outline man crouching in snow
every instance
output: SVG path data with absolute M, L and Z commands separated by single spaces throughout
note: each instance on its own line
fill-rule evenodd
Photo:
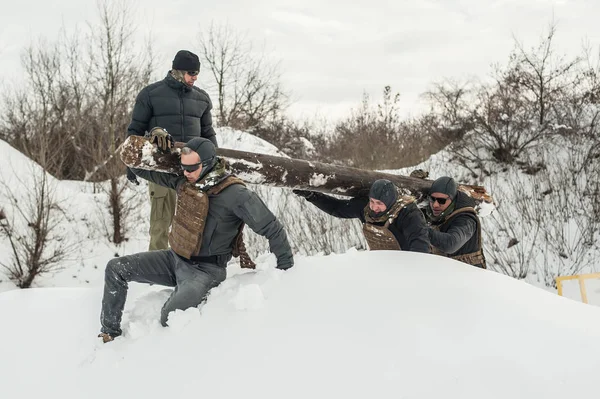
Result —
M 224 161 L 216 156 L 215 146 L 206 138 L 192 138 L 181 151 L 181 166 L 183 174 L 179 175 L 136 169 L 132 169 L 135 174 L 150 181 L 177 191 L 176 211 L 169 237 L 170 249 L 145 252 L 116 258 L 109 261 L 105 271 L 105 284 L 101 315 L 101 337 L 105 343 L 111 341 L 122 333 L 120 326 L 129 281 L 176 287 L 162 308 L 160 320 L 162 325 L 166 326 L 169 313 L 177 308 L 182 310 L 199 305 L 205 298 L 210 290 L 225 280 L 227 262 L 235 255 L 241 254 L 242 267 L 254 266 L 245 251 L 241 236 L 244 224 L 269 240 L 270 249 L 277 257 L 277 268 L 285 270 L 293 266 L 293 255 L 283 226 L 257 195 L 246 187 L 240 179 L 226 172 Z M 171 148 L 172 141 L 165 131 L 158 142 L 163 149 Z

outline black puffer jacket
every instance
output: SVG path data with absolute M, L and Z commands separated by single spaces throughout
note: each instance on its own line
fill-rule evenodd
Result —
M 400 211 L 394 223 L 390 224 L 389 229 L 394 235 L 400 245 L 401 249 L 407 251 L 430 253 L 430 249 L 427 229 L 423 215 L 417 207 L 415 203 L 409 205 Z M 325 212 L 335 217 L 342 218 L 359 218 L 365 224 L 364 209 L 369 203 L 369 198 L 365 197 L 354 198 L 349 200 L 340 200 L 335 198 L 315 191 L 307 200 Z M 384 222 L 374 224 L 384 226 Z
M 159 126 L 167 130 L 175 141 L 186 142 L 195 137 L 203 137 L 209 139 L 217 146 L 216 136 L 212 124 L 212 118 L 211 114 L 212 104 L 208 94 L 203 90 L 193 86 L 188 86 L 174 79 L 169 72 L 165 78 L 146 87 L 138 94 L 132 115 L 132 120 L 128 128 L 128 135 L 143 135 L 154 127 Z
M 472 213 L 460 213 L 454 216 L 449 217 L 439 221 L 434 221 L 431 217 L 431 213 L 427 211 L 426 215 L 429 223 L 440 230 L 429 228 L 430 240 L 432 245 L 445 254 L 452 256 L 467 254 L 475 252 L 479 250 L 481 245 L 478 233 L 478 229 L 480 222 L 477 216 Z M 453 212 L 465 208 L 474 208 L 475 204 L 474 200 L 460 190 L 457 194 L 456 203 Z

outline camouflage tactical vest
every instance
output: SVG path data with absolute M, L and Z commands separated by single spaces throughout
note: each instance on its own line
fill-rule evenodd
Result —
M 401 250 L 400 244 L 394 235 L 389 229 L 390 224 L 394 222 L 401 210 L 411 203 L 415 202 L 415 197 L 405 195 L 399 197 L 398 201 L 395 203 L 385 217 L 375 219 L 370 216 L 370 208 L 368 204 L 364 210 L 365 223 L 363 225 L 363 233 L 368 244 L 370 250 Z M 374 224 L 374 222 L 380 222 L 385 220 L 385 224 L 381 226 Z
M 449 215 L 444 222 L 438 225 L 432 225 L 431 227 L 435 230 L 440 231 L 441 227 L 448 224 L 453 218 L 462 213 L 469 213 L 474 215 L 477 219 L 478 250 L 472 253 L 456 255 L 452 256 L 442 252 L 434 246 L 431 246 L 431 250 L 432 254 L 448 257 L 474 266 L 479 266 L 486 270 L 487 267 L 485 257 L 483 253 L 482 247 L 481 224 L 474 209 L 470 207 L 457 209 Z
M 242 180 L 233 176 L 229 176 L 205 192 L 199 189 L 192 183 L 186 182 L 179 187 L 177 194 L 177 203 L 176 210 L 169 236 L 169 243 L 174 252 L 183 257 L 188 259 L 199 254 L 201 248 L 206 218 L 208 214 L 209 204 L 209 195 L 216 195 L 226 188 L 233 184 L 244 184 Z M 236 248 L 243 229 L 243 223 L 234 240 Z

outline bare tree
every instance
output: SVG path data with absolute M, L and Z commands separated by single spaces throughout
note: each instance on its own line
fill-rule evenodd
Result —
M 109 236 L 111 241 L 118 244 L 124 241 L 127 235 L 127 221 L 131 208 L 124 196 L 126 182 L 122 177 L 124 167 L 115 155 L 116 148 L 124 141 L 130 119 L 130 111 L 135 98 L 140 89 L 149 82 L 153 58 L 149 42 L 145 53 L 136 49 L 137 44 L 133 35 L 135 31 L 131 22 L 133 13 L 128 2 L 110 2 L 103 0 L 98 2 L 100 21 L 99 26 L 90 26 L 89 50 L 90 96 L 97 99 L 97 106 L 92 110 L 95 114 L 94 123 L 88 130 L 86 136 L 79 136 L 86 141 L 81 143 L 81 147 L 90 149 L 89 154 L 92 158 L 94 169 L 87 172 L 86 179 L 108 178 L 110 184 L 98 186 L 107 194 L 109 213 L 112 219 L 112 230 Z
M 23 70 L 27 73 L 26 86 L 9 90 L 4 94 L 5 106 L 5 111 L 2 116 L 1 135 L 14 146 L 46 167 L 53 175 L 69 177 L 67 160 L 65 154 L 69 144 L 69 139 L 62 131 L 62 127 L 69 119 L 71 96 L 68 88 L 61 81 L 61 72 L 63 67 L 58 46 L 49 44 L 42 39 L 36 46 L 29 46 L 22 55 Z
M 344 252 L 351 248 L 363 250 L 368 248 L 362 232 L 362 224 L 357 220 L 335 218 L 329 215 L 291 193 L 291 190 L 275 189 L 264 186 L 253 186 L 252 188 L 266 203 L 285 227 L 294 253 L 309 255 L 337 253 Z M 256 234 L 249 229 L 245 235 L 249 252 L 254 257 L 259 254 L 268 251 L 268 241 L 263 237 Z M 298 218 L 296 214 L 290 214 L 289 209 L 299 208 L 303 218 Z
M 508 164 L 515 162 L 529 150 L 551 136 L 558 134 L 569 134 L 573 128 L 562 123 L 567 120 L 564 104 L 568 102 L 575 104 L 581 97 L 579 88 L 583 76 L 580 69 L 581 57 L 570 58 L 556 55 L 553 45 L 556 32 L 555 24 L 550 24 L 547 35 L 542 38 L 538 47 L 528 50 L 515 38 L 515 47 L 505 67 L 496 66 L 493 73 L 494 83 L 471 84 L 466 88 L 451 81 L 436 85 L 427 95 L 432 104 L 432 112 L 446 125 L 456 125 L 462 127 L 462 131 L 468 133 L 463 137 L 458 137 L 450 148 L 463 164 L 474 163 L 480 164 L 488 160 L 487 155 L 491 155 L 491 160 L 501 163 Z M 482 155 L 480 149 L 486 150 Z
M 202 64 L 207 65 L 211 77 L 209 86 L 216 91 L 218 103 L 217 119 L 220 125 L 243 129 L 253 128 L 280 115 L 288 106 L 288 95 L 283 89 L 281 83 L 281 75 L 278 63 L 269 62 L 263 52 L 255 53 L 250 42 L 230 26 L 211 23 L 208 30 L 199 34 L 199 43 L 201 50 Z
M 446 79 L 440 82 L 434 83 L 430 89 L 422 95 L 429 103 L 432 113 L 439 116 L 445 126 L 453 126 L 465 124 L 470 117 L 470 110 L 469 105 L 473 100 L 472 96 L 475 84 L 472 82 L 461 82 L 451 79 Z
M 547 146 L 537 148 L 536 154 L 529 154 L 533 158 L 543 160 L 541 168 L 528 174 L 514 166 L 500 177 L 493 178 L 498 204 L 496 213 L 490 218 L 485 218 L 485 239 L 491 268 L 517 278 L 524 278 L 535 273 L 541 282 L 549 286 L 554 286 L 556 276 L 577 274 L 583 271 L 592 269 L 599 257 L 598 232 L 600 228 L 600 220 L 595 213 L 600 202 L 597 189 L 600 184 L 598 174 L 581 167 L 586 157 L 587 147 L 570 136 L 557 138 Z
M 525 93 L 536 105 L 538 123 L 541 127 L 551 118 L 552 104 L 562 96 L 565 90 L 573 85 L 577 79 L 577 75 L 572 73 L 581 61 L 581 57 L 577 57 L 567 60 L 565 56 L 556 56 L 553 46 L 557 28 L 556 22 L 551 22 L 546 35 L 541 41 L 538 46 L 530 51 L 526 50 L 521 42 L 515 38 L 516 50 L 511 56 L 512 68 L 509 68 L 509 74 L 506 78 L 511 79 L 514 85 L 526 88 Z
M 98 0 L 99 22 L 87 24 L 88 34 L 77 31 L 70 35 L 63 29 L 56 44 L 41 40 L 27 48 L 22 56 L 23 69 L 28 74 L 25 85 L 4 94 L 5 112 L 1 115 L 0 136 L 46 168 L 54 177 L 92 181 L 110 180 L 110 184 L 97 186 L 107 191 L 107 201 L 114 229 L 110 237 L 111 241 L 119 243 L 126 239 L 127 208 L 123 195 L 125 181 L 122 177 L 125 168 L 114 155 L 115 150 L 125 137 L 132 107 L 138 92 L 149 82 L 153 58 L 150 44 L 141 50 L 135 38 L 134 12 L 125 0 Z M 85 37 L 84 45 L 80 37 Z
M 432 148 L 431 136 L 427 128 L 427 120 L 423 118 L 405 121 L 401 120 L 399 106 L 400 94 L 392 90 L 391 86 L 385 86 L 382 91 L 382 100 L 374 105 L 369 97 L 365 92 L 360 106 L 351 111 L 351 115 L 337 124 L 332 135 L 328 138 L 326 148 L 321 152 L 321 156 L 333 162 L 338 162 L 360 168 L 371 169 L 394 169 L 414 165 L 426 159 L 431 153 L 428 148 Z
M 61 266 L 77 250 L 77 244 L 69 241 L 60 229 L 64 223 L 69 222 L 67 215 L 56 199 L 55 188 L 44 171 L 33 167 L 29 174 L 33 179 L 33 184 L 27 185 L 22 184 L 20 188 L 26 190 L 25 195 L 20 195 L 10 190 L 8 184 L 4 184 L 3 194 L 8 200 L 8 204 L 13 213 L 9 216 L 7 211 L 0 212 L 0 235 L 5 237 L 9 242 L 12 254 L 10 263 L 0 263 L 7 272 L 8 277 L 20 288 L 29 288 L 37 276 L 59 270 Z

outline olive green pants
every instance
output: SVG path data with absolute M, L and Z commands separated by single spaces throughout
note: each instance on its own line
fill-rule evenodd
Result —
M 169 231 L 175 211 L 176 203 L 176 191 L 150 182 L 149 183 L 149 191 L 151 204 L 150 227 L 149 231 L 150 237 L 149 250 L 161 250 L 168 249 L 168 239 Z

